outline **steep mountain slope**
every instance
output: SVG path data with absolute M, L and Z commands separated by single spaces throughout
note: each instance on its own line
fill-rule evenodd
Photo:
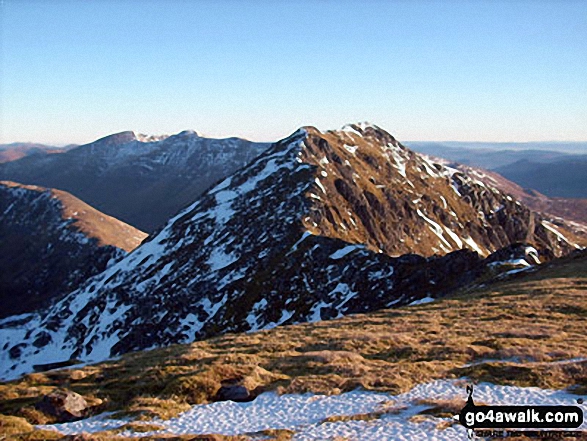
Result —
M 0 144 L 0 163 L 10 162 L 31 155 L 42 155 L 58 153 L 63 153 L 72 148 L 76 145 L 70 145 L 63 147 L 57 147 L 33 143 L 12 143 L 10 144 Z
M 587 232 L 587 199 L 571 198 L 552 198 L 531 189 L 525 189 L 495 172 L 459 164 L 451 164 L 451 166 L 483 182 L 487 185 L 497 188 L 522 202 L 534 211 L 544 213 L 548 216 L 554 218 L 556 223 L 563 221 L 566 226 L 577 232 Z
M 6 343 L 0 354 L 3 377 L 12 377 L 31 370 L 34 365 L 73 359 L 98 360 L 133 350 L 190 341 L 221 333 L 265 328 L 287 323 L 328 319 L 346 314 L 402 305 L 444 295 L 494 270 L 500 261 L 534 262 L 574 250 L 579 239 L 563 228 L 558 228 L 506 195 L 453 169 L 434 163 L 404 148 L 389 134 L 373 125 L 355 125 L 324 133 L 310 126 L 273 145 L 265 154 L 206 192 L 203 196 L 169 221 L 165 227 L 125 258 L 52 307 L 46 314 L 3 322 L 0 336 Z M 42 336 L 45 346 L 33 347 L 31 343 Z M 533 246 L 515 245 L 523 241 Z
M 437 253 L 444 253 L 464 248 L 470 248 L 485 256 L 498 249 L 515 242 L 530 242 L 547 258 L 560 255 L 574 248 L 574 235 L 569 235 L 570 241 L 556 239 L 549 222 L 502 192 L 453 168 L 434 163 L 427 158 L 405 148 L 390 135 L 377 127 L 351 125 L 340 131 L 322 134 L 310 128 L 302 158 L 320 169 L 313 192 L 308 195 L 315 200 L 304 224 L 313 233 L 369 245 L 371 249 L 393 255 L 416 253 L 427 256 Z
M 227 176 L 263 152 L 270 145 L 261 143 L 254 143 L 237 138 L 221 139 L 202 138 L 192 131 L 185 131 L 176 135 L 165 137 L 149 137 L 131 132 L 124 132 L 109 136 L 59 155 L 32 156 L 0 165 L 0 179 L 10 180 L 61 189 L 69 192 L 101 211 L 124 221 L 144 231 L 150 232 L 164 224 L 169 218 L 194 200 L 213 183 Z
M 547 163 L 542 163 L 531 160 L 521 160 L 511 164 L 494 169 L 500 174 L 526 188 L 532 188 L 548 196 L 554 197 L 577 198 L 587 198 L 587 155 L 579 155 L 570 158 L 566 158 Z
M 572 405 L 587 392 L 587 342 L 584 331 L 584 316 L 587 309 L 587 281 L 586 277 L 587 254 L 583 252 L 553 261 L 530 272 L 518 274 L 500 282 L 428 304 L 354 315 L 327 322 L 301 324 L 252 333 L 231 334 L 190 344 L 129 354 L 105 363 L 29 375 L 17 381 L 0 385 L 0 421 L 6 429 L 17 417 L 26 418 L 30 424 L 53 422 L 57 417 L 35 411 L 35 406 L 47 393 L 65 386 L 82 395 L 93 405 L 86 417 L 107 412 L 117 412 L 93 420 L 97 426 L 105 419 L 135 418 L 133 437 L 142 437 L 146 430 L 156 430 L 160 422 L 188 410 L 194 405 L 213 401 L 224 380 L 240 381 L 255 395 L 268 391 L 333 395 L 358 389 L 399 394 L 420 386 L 421 394 L 416 395 L 420 416 L 412 423 L 422 426 L 417 438 L 434 433 L 429 418 L 440 413 L 453 414 L 464 406 L 466 398 L 465 384 L 481 382 L 510 386 L 511 395 L 501 395 L 498 404 L 510 403 L 517 391 L 513 386 L 532 387 L 540 396 L 539 405 L 549 404 L 546 389 L 565 390 L 575 394 Z M 431 394 L 430 381 L 467 377 L 452 397 Z M 98 439 L 121 440 L 120 430 L 92 435 Z M 62 435 L 38 431 L 31 439 L 62 439 Z M 361 414 L 371 425 L 392 415 Z M 186 424 L 183 428 L 194 437 L 210 432 Z M 376 439 L 398 439 L 383 430 Z M 264 416 L 257 412 L 245 412 L 256 420 Z M 21 424 L 20 432 L 34 431 L 33 427 Z M 210 414 L 216 419 L 220 418 L 217 406 Z M 331 428 L 340 417 L 322 426 Z M 390 410 L 397 414 L 402 409 L 397 405 Z M 530 395 L 524 393 L 519 395 L 526 401 Z M 82 432 L 90 424 L 77 427 Z M 451 439 L 467 439 L 465 434 Z M 409 405 L 409 400 L 403 399 L 401 405 Z M 104 429 L 117 427 L 104 424 Z
M 0 181 L 0 277 L 0 317 L 27 312 L 46 305 L 55 297 L 65 294 L 78 286 L 88 278 L 106 269 L 108 263 L 117 259 L 138 246 L 147 235 L 132 227 L 99 212 L 66 192 L 38 187 L 21 185 L 13 182 Z

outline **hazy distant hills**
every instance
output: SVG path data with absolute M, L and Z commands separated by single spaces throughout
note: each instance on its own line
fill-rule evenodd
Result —
M 453 166 L 464 173 L 477 179 L 492 187 L 498 188 L 507 194 L 522 202 L 534 211 L 546 214 L 548 216 L 567 220 L 574 231 L 587 232 L 587 199 L 577 198 L 563 198 L 549 197 L 535 190 L 525 188 L 506 178 L 496 172 L 461 164 L 456 164 L 452 163 Z M 440 160 L 440 162 L 445 162 L 445 160 Z
M 549 196 L 572 198 L 587 198 L 587 155 L 582 155 L 559 159 L 549 162 L 537 162 L 533 160 L 522 159 L 514 163 L 502 166 L 495 169 L 500 174 L 526 188 L 533 188 Z
M 450 142 L 408 142 L 407 145 L 415 150 L 432 156 L 444 158 L 461 164 L 479 167 L 495 171 L 512 181 L 527 189 L 534 189 L 550 197 L 573 198 L 587 198 L 587 142 L 550 143 L 546 142 L 528 143 L 482 143 Z
M 88 278 L 106 269 L 111 264 L 139 245 L 146 234 L 96 210 L 66 192 L 33 186 L 28 186 L 6 181 L 0 181 L 0 305 L 0 317 L 27 312 L 49 304 L 55 297 L 61 296 L 74 289 Z
M 58 147 L 34 143 L 12 143 L 10 144 L 0 144 L 0 163 L 10 162 L 31 155 L 42 155 L 58 153 L 63 153 L 76 146 L 72 144 L 64 147 Z
M 238 138 L 220 139 L 202 138 L 192 131 L 185 131 L 175 135 L 159 137 L 149 137 L 128 132 L 111 135 L 89 144 L 80 146 L 58 155 L 34 155 L 0 165 L 0 179 L 61 189 L 69 192 L 101 211 L 126 222 L 144 231 L 150 232 L 162 225 L 173 215 L 197 198 L 210 185 L 240 168 L 267 148 L 269 144 L 255 143 Z
M 530 152 L 561 155 L 566 154 L 587 154 L 587 142 L 566 142 L 562 141 L 540 142 L 476 142 L 454 141 L 406 141 L 405 144 L 411 148 L 417 151 L 428 154 L 432 154 L 443 151 L 450 155 L 454 153 L 462 153 L 464 158 L 471 157 L 472 152 L 480 153 L 487 152 Z
M 426 301 L 449 293 L 480 278 L 494 278 L 502 266 L 528 265 L 566 254 L 585 244 L 585 237 L 575 236 L 565 223 L 537 214 L 516 199 L 466 173 L 435 162 L 402 146 L 395 138 L 375 125 L 347 125 L 340 130 L 323 132 L 308 126 L 270 146 L 265 152 L 206 191 L 127 256 L 83 284 L 49 308 L 22 321 L 5 321 L 0 324 L 0 339 L 6 342 L 0 353 L 1 376 L 14 377 L 31 370 L 33 365 L 76 359 L 95 362 L 125 352 L 197 340 L 218 334 L 255 330 L 299 322 L 325 320 L 349 314 Z M 109 144 L 97 143 L 90 149 L 119 151 L 119 146 L 129 144 L 133 149 L 158 149 L 158 142 L 144 143 L 133 134 L 123 134 Z M 109 152 L 107 165 L 115 162 Z M 136 159 L 135 169 L 143 162 Z

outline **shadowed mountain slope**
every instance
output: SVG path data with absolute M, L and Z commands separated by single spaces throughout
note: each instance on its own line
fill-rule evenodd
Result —
M 450 401 L 427 395 L 418 417 L 451 416 L 464 406 L 466 398 L 465 386 L 477 382 L 570 391 L 581 399 L 587 391 L 587 341 L 584 334 L 584 318 L 587 307 L 587 255 L 583 252 L 550 262 L 534 271 L 514 275 L 502 281 L 455 295 L 432 303 L 350 316 L 331 321 L 280 327 L 253 333 L 230 334 L 190 344 L 128 354 L 106 363 L 33 374 L 0 386 L 0 414 L 12 415 L 13 421 L 4 416 L 5 428 L 18 417 L 30 439 L 61 439 L 62 435 L 22 424 L 24 417 L 31 424 L 52 422 L 57 418 L 36 411 L 34 406 L 48 393 L 64 385 L 83 396 L 92 406 L 87 417 L 110 410 L 137 420 L 135 436 L 158 425 L 155 417 L 167 419 L 190 409 L 191 405 L 212 402 L 225 380 L 238 378 L 255 395 L 261 392 L 334 394 L 361 389 L 398 394 L 434 380 L 467 378 L 456 397 Z M 106 440 L 122 440 L 120 431 L 91 435 Z M 421 420 L 422 433 L 430 433 L 429 419 Z M 388 414 L 362 415 L 374 421 Z
M 521 160 L 514 163 L 500 167 L 495 170 L 500 174 L 526 188 L 531 188 L 551 197 L 578 198 L 587 198 L 587 155 L 572 157 L 568 159 L 564 158 L 547 163 L 542 163 L 531 160 Z
M 250 142 L 239 138 L 211 139 L 201 137 L 192 131 L 185 131 L 172 136 L 152 137 L 126 132 L 115 134 L 58 155 L 31 156 L 0 165 L 0 179 L 61 189 L 69 192 L 101 211 L 124 221 L 144 231 L 150 232 L 161 226 L 173 215 L 197 198 L 207 187 L 230 174 L 263 152 L 270 144 Z
M 0 181 L 0 276 L 0 317 L 31 311 L 48 304 L 53 298 L 63 295 L 74 289 L 88 278 L 106 269 L 108 263 L 118 259 L 139 245 L 146 235 L 138 230 L 96 210 L 66 192 L 4 181 Z

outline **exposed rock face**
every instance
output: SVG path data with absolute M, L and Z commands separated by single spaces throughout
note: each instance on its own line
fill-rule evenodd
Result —
M 151 232 L 164 225 L 168 219 L 193 201 L 212 184 L 234 172 L 268 148 L 270 144 L 250 142 L 239 138 L 211 139 L 201 137 L 192 131 L 185 131 L 172 136 L 157 137 L 141 135 L 129 131 L 108 136 L 89 144 L 80 146 L 59 155 L 32 156 L 0 165 L 0 179 L 8 180 L 66 190 L 99 210 L 144 231 Z
M 533 211 L 542 213 L 554 223 L 563 225 L 571 229 L 573 233 L 580 235 L 587 233 L 587 199 L 559 198 L 548 197 L 535 190 L 523 188 L 517 184 L 507 179 L 495 172 L 459 164 L 452 164 L 452 166 L 458 169 L 463 173 L 480 181 L 491 187 L 500 189 L 503 192 L 510 195 L 521 202 Z M 439 161 L 446 163 L 443 159 Z M 573 240 L 573 235 L 569 237 Z
M 89 278 L 105 270 L 109 263 L 121 258 L 129 251 L 137 247 L 147 234 L 95 210 L 67 193 L 61 191 L 0 181 L 0 305 L 0 317 L 32 311 L 49 304 L 54 298 L 62 296 L 75 289 Z M 45 345 L 50 338 L 49 334 L 41 333 L 34 345 Z
M 63 299 L 42 315 L 29 318 L 27 323 L 0 323 L 0 338 L 7 342 L 0 353 L 1 375 L 8 379 L 30 370 L 31 366 L 73 358 L 94 362 L 125 352 L 174 343 L 188 342 L 227 332 L 241 332 L 297 322 L 324 320 L 351 313 L 364 312 L 439 297 L 469 283 L 484 273 L 491 262 L 483 257 L 515 242 L 530 243 L 543 260 L 575 248 L 572 242 L 560 238 L 567 231 L 550 225 L 514 199 L 460 172 L 432 162 L 404 148 L 388 134 L 375 126 L 361 125 L 323 134 L 308 127 L 273 145 L 267 152 L 205 193 L 135 251 Z M 50 335 L 47 343 L 37 349 L 31 344 L 45 332 Z
M 547 220 L 499 190 L 459 170 L 436 163 L 407 149 L 386 132 L 375 126 L 367 125 L 350 125 L 341 130 L 321 133 L 311 127 L 300 158 L 317 167 L 316 183 L 308 194 L 314 202 L 304 222 L 306 228 L 316 234 L 339 238 L 349 242 L 368 244 L 370 249 L 392 255 L 415 253 L 427 256 L 468 248 L 476 251 L 485 256 L 498 249 L 515 242 L 526 242 L 534 245 L 545 258 L 559 256 L 574 249 L 574 236 L 567 230 L 563 229 L 569 240 L 560 242 Z
M 66 390 L 58 389 L 43 397 L 43 398 L 36 406 L 38 410 L 58 418 L 58 422 L 66 422 L 73 421 L 77 419 L 83 418 L 88 407 L 88 404 L 82 396 L 70 390 Z

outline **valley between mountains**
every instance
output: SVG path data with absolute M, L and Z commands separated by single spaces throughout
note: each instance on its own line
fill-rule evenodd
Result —
M 361 390 L 397 395 L 434 381 L 474 381 L 525 388 L 531 386 L 585 393 L 585 341 L 580 323 L 585 316 L 586 223 L 581 214 L 568 217 L 549 198 L 540 196 L 540 203 L 501 176 L 413 152 L 380 127 L 365 123 L 323 132 L 310 125 L 273 144 L 252 143 L 241 139 L 210 140 L 190 131 L 167 137 L 149 137 L 126 131 L 58 154 L 30 156 L 0 165 L 0 237 L 3 258 L 0 295 L 5 304 L 0 321 L 0 408 L 2 426 L 21 439 L 59 434 L 29 425 L 57 422 L 34 407 L 44 394 L 61 387 L 80 393 L 89 404 L 85 417 L 116 411 L 122 422 L 113 433 L 109 425 L 96 426 L 105 438 L 142 430 L 150 437 L 183 435 L 152 419 L 173 417 L 191 406 L 213 401 L 224 381 L 236 379 L 256 394 L 337 394 Z M 452 426 L 445 417 L 460 405 L 451 398 L 426 399 L 415 395 L 408 404 L 410 414 L 377 408 L 328 422 L 336 423 L 384 421 L 383 433 L 393 425 L 428 424 L 440 439 L 450 439 Z M 277 439 L 361 439 L 346 425 L 325 436 L 318 427 L 316 437 L 294 425 L 262 428 L 254 437 Z M 219 437 L 251 437 L 250 431 L 219 431 Z M 409 434 L 399 431 L 395 439 L 410 439 Z

